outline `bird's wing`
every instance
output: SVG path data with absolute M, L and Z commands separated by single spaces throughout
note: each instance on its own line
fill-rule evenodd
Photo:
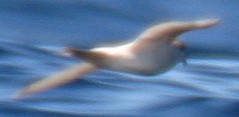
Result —
M 142 43 L 149 42 L 151 42 L 155 40 L 163 40 L 166 42 L 170 43 L 174 40 L 175 40 L 177 36 L 187 31 L 189 31 L 197 29 L 203 29 L 211 27 L 219 23 L 219 20 L 215 20 L 216 19 L 212 20 L 201 20 L 193 22 L 172 22 L 164 23 L 157 25 L 154 26 L 148 29 L 140 35 L 137 39 L 138 41 L 142 41 Z
M 79 79 L 79 77 L 93 71 L 98 69 L 97 67 L 90 63 L 82 63 L 84 64 L 79 64 L 74 66 L 71 68 L 61 72 L 53 75 L 49 77 L 43 79 L 34 83 L 28 87 L 19 92 L 14 98 L 16 99 L 20 99 L 28 95 L 44 91 L 49 89 L 54 88 L 58 86 L 63 85 L 67 83 L 69 83 L 78 79 Z

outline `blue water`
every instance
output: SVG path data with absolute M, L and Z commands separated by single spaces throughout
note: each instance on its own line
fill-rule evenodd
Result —
M 145 1 L 141 0 L 136 1 L 128 0 L 115 1 L 107 0 L 91 0 L 71 1 L 63 0 L 59 1 L 55 0 L 43 0 L 39 1 L 31 0 L 0 0 L 0 117 L 41 117 L 100 116 L 150 116 L 173 117 L 239 117 L 239 63 L 238 18 L 238 1 L 218 0 L 182 0 L 178 1 L 166 0 L 149 0 Z M 221 24 L 210 29 L 192 32 L 180 36 L 180 39 L 188 45 L 187 52 L 188 57 L 186 66 L 180 63 L 166 73 L 153 76 L 143 76 L 121 72 L 106 70 L 102 70 L 86 75 L 82 80 L 42 93 L 34 95 L 20 101 L 15 101 L 11 99 L 19 90 L 44 77 L 62 70 L 82 61 L 75 58 L 65 58 L 56 54 L 66 46 L 72 46 L 85 49 L 106 44 L 112 44 L 132 39 L 146 28 L 153 24 L 165 21 L 178 20 L 190 21 L 205 18 L 217 18 L 221 19 Z

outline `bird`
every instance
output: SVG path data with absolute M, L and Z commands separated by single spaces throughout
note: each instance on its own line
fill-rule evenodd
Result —
M 180 21 L 174 21 L 157 24 L 150 27 L 144 31 L 132 41 L 128 43 L 115 46 L 99 47 L 88 50 L 84 50 L 73 48 L 66 48 L 65 52 L 72 56 L 76 57 L 83 60 L 84 62 L 79 63 L 67 69 L 38 81 L 23 89 L 14 96 L 14 99 L 21 99 L 29 95 L 42 92 L 62 85 L 67 84 L 79 79 L 84 75 L 100 69 L 109 69 L 117 71 L 127 72 L 132 73 L 146 75 L 153 75 L 162 73 L 167 71 L 171 68 L 182 59 L 182 50 L 186 49 L 186 44 L 178 39 L 178 36 L 186 32 L 199 29 L 205 29 L 217 25 L 220 21 L 217 19 L 207 19 L 203 20 L 191 21 L 186 22 Z

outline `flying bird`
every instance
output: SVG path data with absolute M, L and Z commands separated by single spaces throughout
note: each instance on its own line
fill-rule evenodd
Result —
M 150 75 L 159 74 L 168 70 L 175 65 L 178 61 L 182 59 L 182 51 L 186 46 L 183 42 L 177 39 L 179 35 L 185 32 L 198 29 L 205 29 L 213 26 L 219 23 L 219 20 L 214 19 L 210 20 L 202 20 L 190 22 L 181 22 L 179 21 L 162 23 L 162 24 L 155 25 L 146 30 L 141 34 L 133 41 L 129 43 L 113 47 L 104 47 L 94 48 L 90 50 L 81 50 L 73 48 L 66 48 L 66 52 L 85 61 L 84 63 L 80 63 L 66 70 L 43 79 L 34 83 L 28 87 L 20 91 L 15 97 L 15 99 L 20 99 L 28 95 L 48 90 L 56 87 L 62 85 L 78 80 L 81 76 L 89 73 L 99 69 L 109 69 L 133 73 Z

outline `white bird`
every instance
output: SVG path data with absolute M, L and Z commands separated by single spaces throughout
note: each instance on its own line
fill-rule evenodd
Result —
M 53 75 L 42 80 L 36 82 L 31 85 L 18 93 L 15 97 L 15 99 L 19 99 L 31 94 L 41 92 L 58 86 L 78 80 L 81 76 L 96 70 L 101 69 L 110 69 L 128 72 L 133 73 L 153 75 L 154 74 L 158 74 L 166 71 L 177 63 L 182 57 L 182 53 L 180 50 L 184 48 L 185 44 L 177 39 L 177 36 L 187 31 L 198 29 L 204 29 L 215 25 L 219 23 L 219 20 L 201 20 L 193 22 L 171 22 L 159 24 L 149 28 L 140 35 L 134 41 L 127 44 L 122 45 L 114 47 L 107 47 L 95 48 L 87 51 L 85 50 L 80 50 L 69 48 L 66 51 L 71 54 L 80 58 L 86 61 L 85 63 L 78 64 L 69 69 Z

